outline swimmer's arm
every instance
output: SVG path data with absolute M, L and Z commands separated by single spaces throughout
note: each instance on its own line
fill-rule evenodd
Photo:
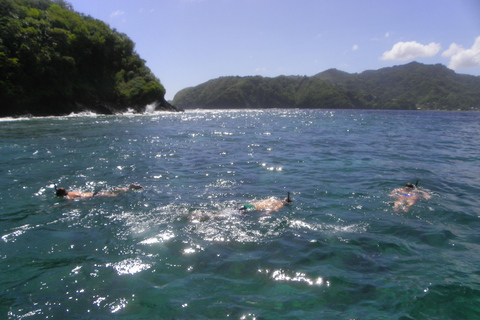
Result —
M 427 200 L 432 198 L 432 196 L 426 192 L 421 190 L 417 190 L 417 192 L 419 192 L 426 200 L 427 198 Z
M 402 190 L 403 189 L 396 189 L 392 190 L 390 194 L 387 196 L 392 197 L 398 197 Z
M 115 188 L 115 191 L 118 192 L 126 192 L 130 190 L 134 190 L 143 189 L 143 187 L 139 185 L 131 183 L 129 187 L 119 187 Z

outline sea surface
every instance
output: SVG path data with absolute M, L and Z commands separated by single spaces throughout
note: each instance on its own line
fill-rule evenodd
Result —
M 63 117 L 0 119 L 0 319 L 480 319 L 480 112 L 458 112 L 310 110 L 264 110 L 188 111 L 184 113 L 167 113 L 111 115 L 80 114 Z M 431 194 L 432 199 L 419 201 L 406 213 L 394 213 L 390 190 L 418 180 L 418 188 Z M 109 191 L 137 182 L 145 188 L 110 197 L 68 200 L 54 197 L 54 186 L 85 192 Z M 272 197 L 282 198 L 290 191 L 294 203 L 274 213 L 254 212 L 242 214 L 236 209 L 239 204 Z

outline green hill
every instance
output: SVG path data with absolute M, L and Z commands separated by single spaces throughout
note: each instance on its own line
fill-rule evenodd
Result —
M 156 103 L 159 109 L 175 111 L 177 109 L 164 100 L 165 89 L 134 50 L 134 43 L 126 35 L 110 29 L 105 23 L 74 11 L 70 4 L 62 0 L 0 0 L 0 100 L 2 104 L 0 116 L 8 116 L 28 114 L 37 115 L 59 115 L 88 110 L 100 113 L 114 113 L 132 109 L 139 112 L 143 111 L 146 105 Z
M 449 110 L 477 110 L 480 106 L 480 77 L 460 75 L 442 65 L 426 65 L 413 62 L 405 65 L 386 68 L 375 71 L 366 71 L 359 74 L 351 74 L 334 69 L 327 70 L 312 77 L 282 76 L 274 78 L 254 77 L 223 77 L 180 91 L 175 97 L 172 103 L 183 108 L 270 108 L 274 107 L 287 108 L 366 109 L 400 109 Z

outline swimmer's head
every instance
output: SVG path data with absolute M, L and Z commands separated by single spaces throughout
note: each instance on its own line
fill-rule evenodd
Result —
M 410 188 L 413 189 L 416 187 L 411 183 L 406 183 L 404 187 L 406 188 Z
M 59 197 L 64 197 L 68 195 L 68 193 L 66 189 L 64 188 L 57 188 L 55 187 L 56 192 L 56 196 Z

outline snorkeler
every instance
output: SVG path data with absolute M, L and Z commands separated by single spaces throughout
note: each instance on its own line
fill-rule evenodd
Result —
M 399 188 L 392 190 L 389 196 L 396 198 L 393 209 L 397 213 L 401 208 L 404 212 L 408 212 L 411 206 L 412 206 L 421 198 L 429 199 L 432 197 L 426 191 L 418 190 L 416 186 L 411 183 L 406 183 L 403 188 Z
M 288 193 L 286 198 L 281 200 L 274 197 L 249 203 L 244 203 L 239 205 L 235 207 L 233 211 L 230 209 L 224 210 L 217 212 L 210 212 L 206 210 L 201 209 L 197 209 L 193 210 L 188 213 L 188 219 L 192 222 L 203 222 L 212 219 L 219 220 L 223 220 L 233 216 L 238 213 L 245 214 L 248 212 L 257 211 L 265 211 L 264 215 L 265 214 L 270 214 L 274 211 L 279 210 L 285 206 L 290 204 L 293 202 L 290 197 L 290 193 Z
M 143 189 L 143 187 L 132 183 L 129 187 L 119 188 L 115 188 L 114 192 L 99 191 L 95 192 L 86 192 L 72 191 L 68 191 L 64 188 L 58 188 L 55 184 L 55 194 L 57 197 L 61 197 L 69 199 L 81 198 L 104 197 L 114 197 L 133 189 Z
M 265 214 L 269 214 L 273 212 L 273 211 L 277 211 L 284 207 L 285 205 L 289 205 L 293 202 L 290 197 L 289 191 L 286 198 L 280 200 L 276 198 L 272 197 L 268 199 L 261 200 L 250 203 L 245 204 L 241 204 L 238 209 L 242 212 L 257 211 L 265 211 Z

